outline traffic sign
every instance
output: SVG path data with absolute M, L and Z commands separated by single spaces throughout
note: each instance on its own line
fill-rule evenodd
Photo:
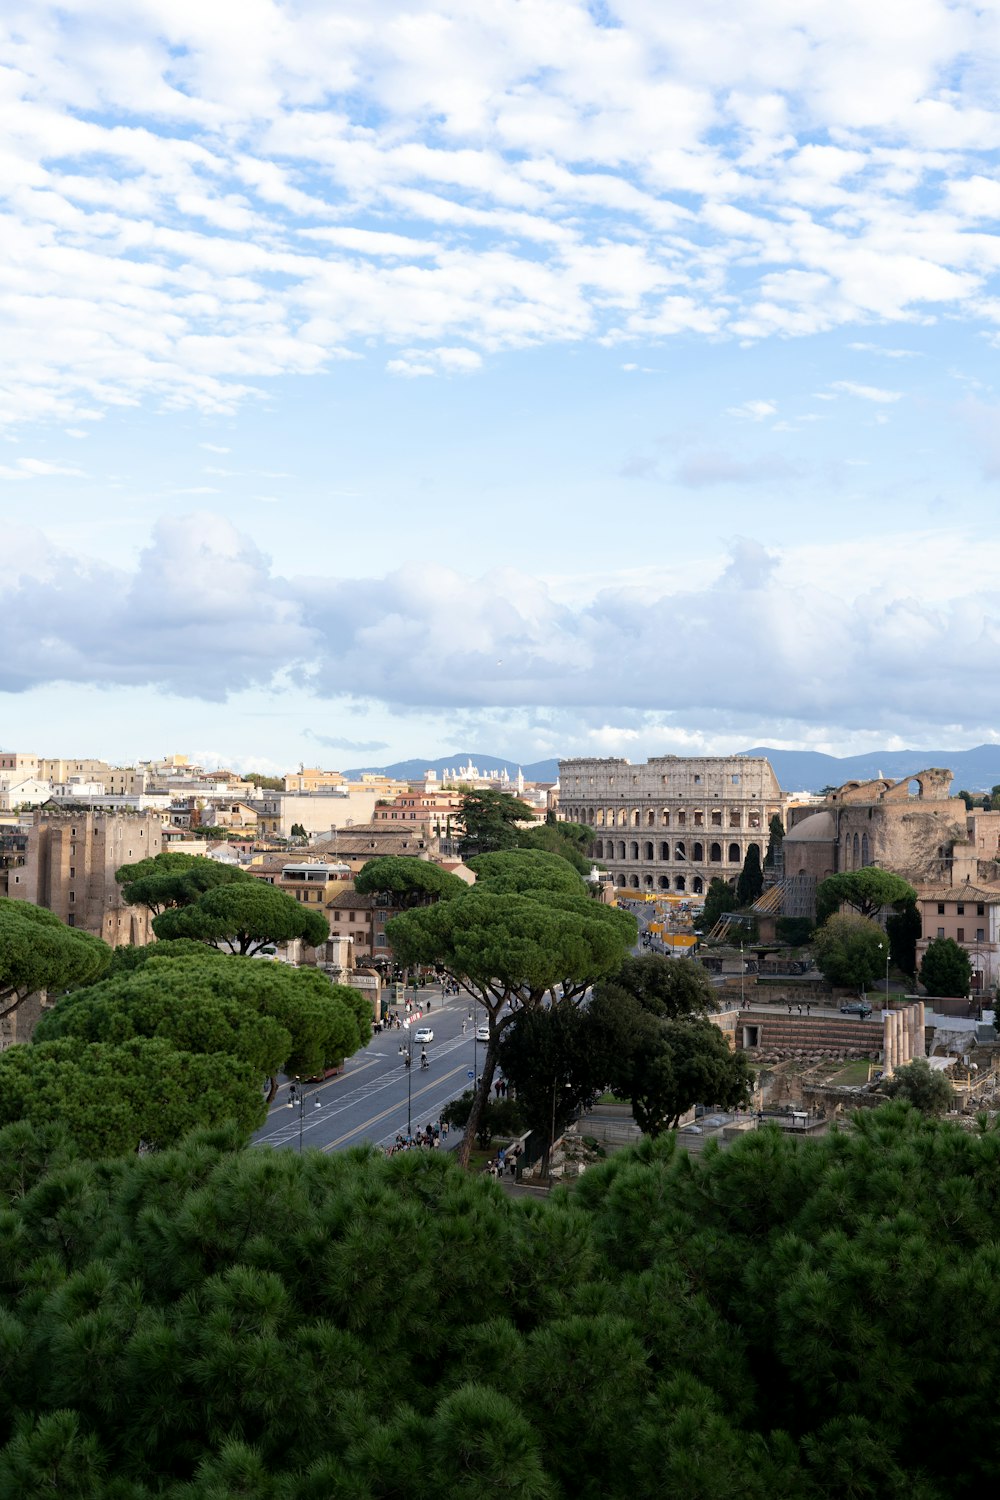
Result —
M 471 1080 L 474 1078 L 474 1071 L 470 1069 L 467 1073 L 467 1078 Z

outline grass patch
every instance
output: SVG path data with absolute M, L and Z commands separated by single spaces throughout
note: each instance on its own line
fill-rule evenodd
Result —
M 870 1059 L 862 1059 L 851 1062 L 830 1077 L 827 1081 L 832 1085 L 849 1087 L 861 1085 L 867 1083 L 869 1075 Z

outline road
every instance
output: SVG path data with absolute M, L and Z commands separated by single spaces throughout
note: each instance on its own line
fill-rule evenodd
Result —
M 306 1085 L 304 1109 L 288 1108 L 289 1088 L 283 1081 L 265 1124 L 254 1137 L 255 1143 L 298 1150 L 301 1132 L 302 1145 L 332 1152 L 367 1142 L 387 1146 L 407 1130 L 408 1108 L 414 1131 L 438 1120 L 443 1106 L 471 1086 L 485 1056 L 485 1043 L 474 1041 L 475 1024 L 469 1021 L 463 1037 L 462 1025 L 473 1006 L 465 994 L 442 1002 L 439 991 L 430 992 L 432 1009 L 413 1025 L 432 1025 L 435 1040 L 426 1046 L 430 1068 L 420 1070 L 420 1046 L 414 1043 L 412 1068 L 406 1069 L 398 1048 L 407 1042 L 406 1028 L 374 1035 L 368 1047 L 347 1061 L 344 1073 L 321 1084 Z

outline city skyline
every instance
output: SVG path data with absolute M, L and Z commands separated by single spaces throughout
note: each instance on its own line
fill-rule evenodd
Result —
M 761 743 L 833 753 L 992 742 L 1000 640 L 993 584 L 1000 547 L 992 532 L 1000 458 L 997 386 L 997 6 L 922 0 L 906 5 L 744 5 L 535 0 L 533 4 L 336 3 L 15 3 L 1 19 L 6 78 L 0 487 L 5 531 L 0 741 L 7 748 L 130 759 L 182 750 L 210 766 L 376 765 L 470 745 L 517 762 L 572 755 L 718 754 Z

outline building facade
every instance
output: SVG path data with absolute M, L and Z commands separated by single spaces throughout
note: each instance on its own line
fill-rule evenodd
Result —
M 559 762 L 560 818 L 594 827 L 596 835 L 590 853 L 611 872 L 616 888 L 648 892 L 677 892 L 701 897 L 714 877 L 731 879 L 739 874 L 750 848 L 755 845 L 762 863 L 767 849 L 770 818 L 783 815 L 786 799 L 766 758 L 741 757 L 692 759 L 666 755 L 636 766 L 624 759 L 583 758 Z
M 46 807 L 35 811 L 31 825 L 10 836 L 11 845 L 0 865 L 0 895 L 50 909 L 66 924 L 103 938 L 111 946 L 148 943 L 152 935 L 150 912 L 143 908 L 126 905 L 115 875 L 120 866 L 157 855 L 161 849 L 161 819 L 157 813 L 97 812 L 80 808 L 55 809 Z

